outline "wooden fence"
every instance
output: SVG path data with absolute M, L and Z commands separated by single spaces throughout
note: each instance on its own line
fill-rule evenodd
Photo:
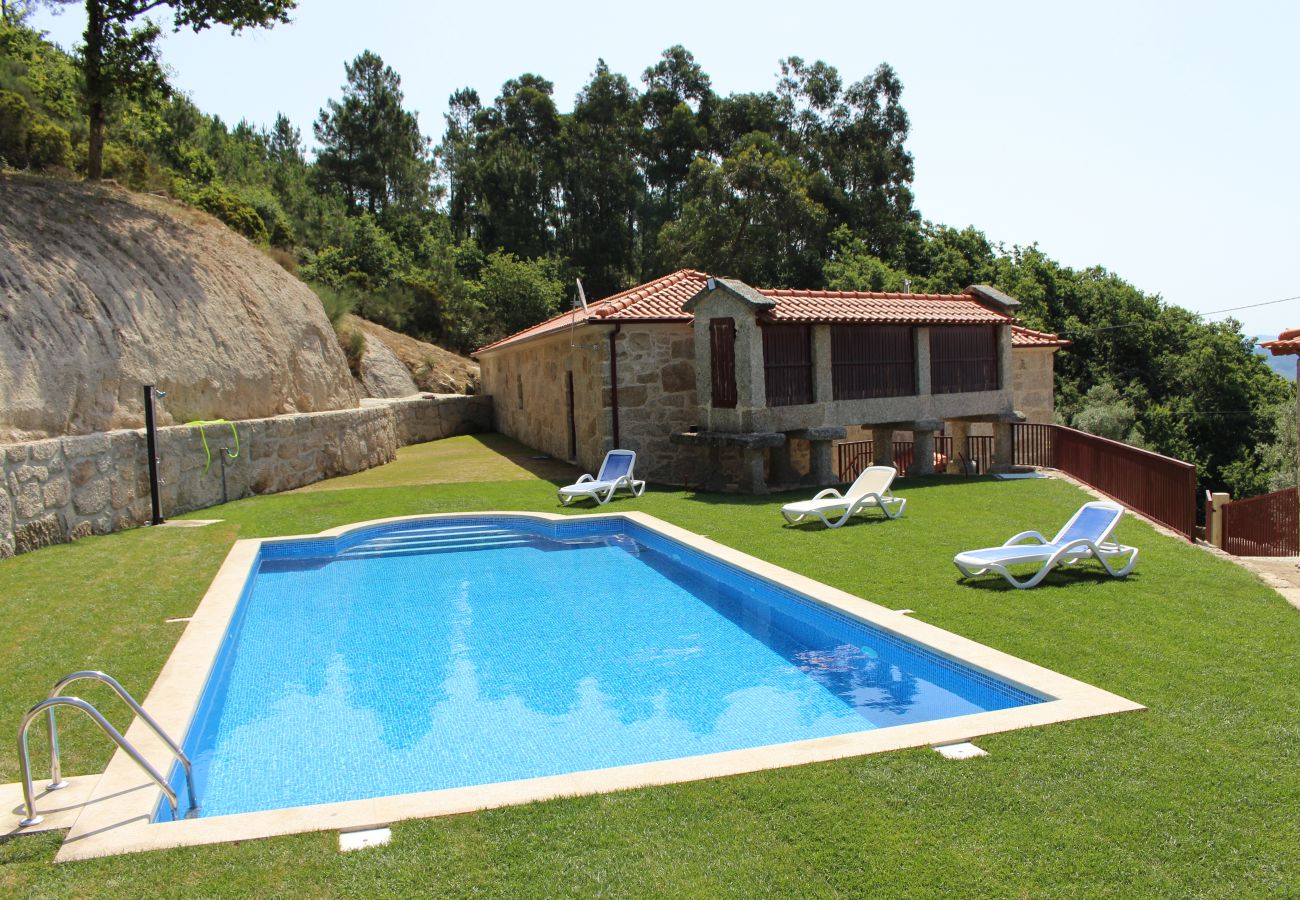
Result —
M 1222 509 L 1223 549 L 1230 554 L 1244 556 L 1300 556 L 1300 507 L 1296 487 L 1276 492 L 1225 504 Z
M 1191 540 L 1195 538 L 1197 485 L 1195 465 L 1063 426 L 1052 426 L 1051 451 L 1054 467 L 1075 477 L 1129 507 L 1163 524 Z

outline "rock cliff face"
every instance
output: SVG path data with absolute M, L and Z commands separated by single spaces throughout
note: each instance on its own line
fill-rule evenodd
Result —
M 200 419 L 240 419 L 357 407 L 360 395 L 316 296 L 258 249 L 214 219 L 159 198 L 133 194 L 114 187 L 0 175 L 0 443 L 141 426 L 141 384 L 154 383 L 168 394 L 158 410 L 161 425 Z

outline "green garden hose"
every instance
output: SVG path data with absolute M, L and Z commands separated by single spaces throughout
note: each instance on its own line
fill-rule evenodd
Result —
M 210 467 L 211 457 L 210 449 L 207 441 L 203 426 L 214 425 L 229 425 L 234 439 L 234 452 L 229 454 L 229 459 L 237 459 L 240 453 L 238 432 L 234 423 L 224 419 L 216 420 L 195 420 L 184 424 L 188 426 L 198 426 L 205 455 L 205 464 L 203 474 L 207 473 Z

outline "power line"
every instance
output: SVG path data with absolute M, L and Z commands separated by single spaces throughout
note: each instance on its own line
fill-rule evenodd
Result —
M 1061 331 L 1060 334 L 1088 335 L 1106 331 L 1139 327 L 1148 327 L 1161 324 L 1157 321 L 1145 320 L 1108 326 L 1090 327 L 1074 330 L 1068 329 Z M 1191 312 L 1194 318 L 1202 319 L 1211 316 L 1248 309 L 1256 308 L 1300 300 L 1300 294 L 1290 297 L 1267 301 L 1219 310 L 1200 313 Z M 1174 306 L 1169 308 L 1183 308 Z
M 1290 297 L 1241 306 L 1227 309 L 1196 314 L 1198 317 L 1202 317 L 1242 310 L 1255 308 L 1287 302 L 1296 300 L 1300 300 L 1300 295 Z

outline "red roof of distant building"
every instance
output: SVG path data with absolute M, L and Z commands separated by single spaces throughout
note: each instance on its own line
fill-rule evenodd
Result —
M 1283 331 L 1276 340 L 1260 342 L 1259 346 L 1268 349 L 1275 356 L 1295 355 L 1300 354 L 1300 328 L 1294 328 Z
M 931 325 L 1000 324 L 1015 320 L 1009 315 L 982 304 L 971 294 L 907 294 L 903 293 L 758 289 L 758 293 L 775 301 L 777 306 L 761 315 L 765 321 L 799 323 L 862 323 Z M 577 326 L 602 322 L 691 322 L 694 316 L 682 310 L 682 305 L 705 288 L 710 275 L 696 270 L 685 269 L 589 304 L 586 310 L 566 312 L 479 349 L 476 354 L 551 335 Z M 1070 343 L 1051 335 L 1013 326 L 1013 346 L 1065 346 Z

